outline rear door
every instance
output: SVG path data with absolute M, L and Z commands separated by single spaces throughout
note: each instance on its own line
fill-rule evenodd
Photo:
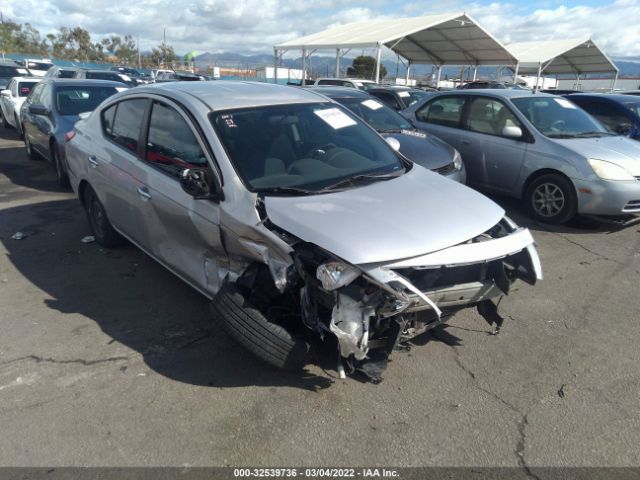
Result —
M 194 122 L 181 107 L 167 99 L 153 99 L 148 122 L 144 156 L 135 173 L 137 180 L 143 184 L 141 206 L 144 210 L 144 224 L 150 240 L 150 251 L 154 256 L 195 287 L 212 296 L 219 289 L 220 281 L 218 274 L 220 262 L 226 259 L 220 239 L 220 213 L 218 203 L 207 199 L 196 200 L 182 189 L 179 180 L 181 172 L 187 168 L 207 169 L 213 177 L 213 159 Z
M 493 189 L 509 191 L 517 184 L 520 173 L 525 157 L 528 143 L 524 140 L 526 136 L 525 128 L 508 106 L 500 100 L 486 96 L 471 96 L 463 120 L 463 126 L 467 132 L 466 136 L 473 147 L 473 170 L 468 169 L 468 182 Z M 523 133 L 522 139 L 507 138 L 503 134 L 503 129 L 508 126 L 515 126 L 520 128 Z
M 2 111 L 2 117 L 9 118 L 13 115 L 10 106 L 11 98 L 3 95 L 0 98 L 0 108 Z M 13 97 L 15 90 L 16 92 L 15 84 L 16 86 L 16 80 L 11 80 L 5 89 L 10 90 Z M 13 121 L 12 117 L 10 121 Z

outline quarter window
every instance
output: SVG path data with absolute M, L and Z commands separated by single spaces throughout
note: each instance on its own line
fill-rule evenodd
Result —
M 462 113 L 466 98 L 462 96 L 447 97 L 436 99 L 416 111 L 416 118 L 420 121 L 435 124 L 458 128 L 460 127 Z
M 118 103 L 114 118 L 110 137 L 117 143 L 127 149 L 133 152 L 137 152 L 141 126 L 147 103 L 147 99 L 133 99 L 123 101 Z
M 515 126 L 523 128 L 520 122 L 506 105 L 499 101 L 491 98 L 477 97 L 472 102 L 469 108 L 466 118 L 466 127 L 471 131 L 501 136 L 505 126 Z
M 186 168 L 196 167 L 201 168 L 205 167 L 207 163 L 206 157 L 194 133 L 183 117 L 173 108 L 158 102 L 154 102 L 151 113 L 146 150 L 146 161 L 153 165 L 174 176 L 178 176 Z

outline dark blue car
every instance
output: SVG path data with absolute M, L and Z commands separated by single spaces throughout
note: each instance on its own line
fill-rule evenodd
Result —
M 33 160 L 43 157 L 48 160 L 55 166 L 59 184 L 64 187 L 68 186 L 68 179 L 64 153 L 65 135 L 73 129 L 81 114 L 93 111 L 101 102 L 119 91 L 127 89 L 126 85 L 118 82 L 98 80 L 82 80 L 51 78 L 47 78 L 35 86 L 21 107 L 20 116 L 25 145 L 29 158 Z
M 613 132 L 632 138 L 636 140 L 640 140 L 640 97 L 618 94 L 572 94 L 566 97 L 594 117 L 607 128 Z

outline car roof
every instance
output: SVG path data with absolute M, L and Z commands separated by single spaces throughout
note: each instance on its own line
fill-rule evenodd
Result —
M 12 77 L 12 80 L 15 80 L 19 82 L 29 82 L 38 83 L 42 81 L 43 79 L 42 77 L 30 76 L 15 76 L 17 77 Z
M 433 94 L 430 98 L 435 98 L 435 96 L 464 95 L 484 95 L 497 97 L 510 98 L 533 97 L 553 97 L 557 96 L 541 92 L 536 93 L 526 90 L 504 89 L 475 89 L 477 90 L 469 89 L 470 90 L 462 89 L 458 90 L 444 91 Z
M 50 83 L 56 86 L 108 86 L 121 87 L 126 86 L 124 83 L 110 80 L 86 79 L 71 79 L 53 78 L 43 78 L 41 83 Z
M 620 94 L 598 93 L 580 93 L 578 94 L 571 94 L 569 98 L 596 98 L 608 100 L 618 103 L 626 103 L 633 102 L 634 96 Z
M 330 98 L 372 98 L 367 92 L 357 89 L 351 87 L 331 86 L 315 86 L 313 87 L 305 87 L 305 90 L 309 90 L 326 96 Z
M 236 81 L 221 80 L 213 82 L 176 82 L 158 83 L 146 86 L 140 86 L 130 90 L 130 94 L 148 93 L 161 95 L 173 92 L 189 95 L 196 98 L 213 110 L 220 110 L 297 103 L 313 103 L 326 102 L 326 98 L 308 88 L 301 88 L 262 82 Z
M 2 60 L 0 60 L 0 66 L 5 66 L 19 68 L 24 68 L 23 66 L 19 64 L 14 61 Z

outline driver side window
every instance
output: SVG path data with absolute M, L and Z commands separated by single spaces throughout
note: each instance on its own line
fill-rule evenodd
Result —
M 506 105 L 500 101 L 495 99 L 484 97 L 476 97 L 472 102 L 468 110 L 466 117 L 465 126 L 468 130 L 476 132 L 499 136 L 503 136 L 503 128 L 513 126 L 523 128 L 520 122 Z
M 167 105 L 154 101 L 150 118 L 145 158 L 146 162 L 158 168 L 171 176 L 179 177 L 180 173 L 186 168 L 204 168 L 207 164 L 207 160 L 201 146 L 191 128 L 179 112 Z

